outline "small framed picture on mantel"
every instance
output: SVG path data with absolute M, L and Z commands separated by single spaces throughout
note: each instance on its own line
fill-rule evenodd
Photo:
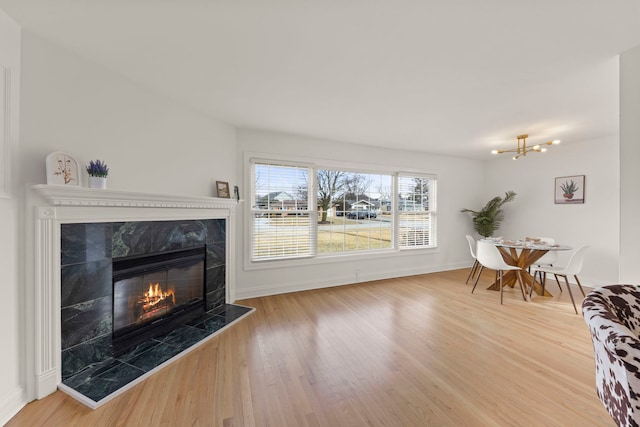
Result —
M 555 177 L 555 188 L 554 192 L 555 204 L 584 204 L 585 175 L 578 175 L 576 176 Z
M 227 182 L 220 181 L 216 181 L 216 185 L 217 195 L 218 198 L 230 198 L 230 194 L 229 183 Z
M 67 154 L 62 152 L 52 152 L 46 158 L 46 165 L 47 185 L 77 186 L 75 187 L 81 186 L 79 169 L 78 164 L 74 158 Z

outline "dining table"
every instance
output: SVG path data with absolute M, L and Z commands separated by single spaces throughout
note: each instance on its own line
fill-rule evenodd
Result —
M 514 287 L 519 279 L 525 288 L 525 292 L 533 286 L 533 290 L 539 295 L 552 296 L 528 271 L 531 266 L 546 253 L 550 251 L 564 251 L 574 249 L 570 246 L 555 244 L 547 244 L 543 241 L 526 239 L 513 241 L 507 240 L 496 240 L 486 239 L 495 244 L 500 253 L 507 264 L 520 267 L 520 270 L 515 270 L 504 272 L 503 279 L 503 286 L 507 286 Z M 498 279 L 486 289 L 493 290 L 500 290 L 500 285 Z

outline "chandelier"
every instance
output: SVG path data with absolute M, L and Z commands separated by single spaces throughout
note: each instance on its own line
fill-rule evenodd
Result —
M 492 150 L 491 152 L 492 154 L 515 153 L 513 160 L 517 160 L 520 156 L 526 156 L 530 152 L 543 152 L 547 151 L 546 147 L 541 147 L 544 145 L 556 145 L 560 143 L 560 140 L 556 140 L 550 141 L 540 144 L 529 147 L 526 144 L 527 134 L 517 136 L 518 145 L 517 148 L 506 150 Z

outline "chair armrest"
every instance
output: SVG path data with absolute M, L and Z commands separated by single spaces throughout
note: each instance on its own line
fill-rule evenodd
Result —
M 636 337 L 626 334 L 621 334 L 617 332 L 603 342 L 606 348 L 613 354 L 628 365 L 635 366 L 636 370 L 640 371 L 640 340 Z
M 617 425 L 638 425 L 633 422 L 640 419 L 638 411 L 640 407 L 640 332 L 640 288 L 634 285 L 619 284 L 601 287 L 591 292 L 583 301 L 582 312 L 589 329 L 593 343 L 596 372 L 596 392 Z
M 640 371 L 640 339 L 636 333 L 630 329 L 618 319 L 607 316 L 603 316 L 602 313 L 593 313 L 588 323 L 593 339 L 599 341 L 611 356 L 615 357 L 633 366 L 637 366 Z

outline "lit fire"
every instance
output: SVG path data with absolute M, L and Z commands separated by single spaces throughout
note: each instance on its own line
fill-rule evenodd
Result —
M 149 289 L 138 300 L 138 304 L 142 304 L 143 312 L 148 313 L 160 307 L 164 307 L 175 304 L 175 295 L 173 289 L 170 289 L 164 293 L 159 283 L 154 283 L 156 284 L 149 283 Z

